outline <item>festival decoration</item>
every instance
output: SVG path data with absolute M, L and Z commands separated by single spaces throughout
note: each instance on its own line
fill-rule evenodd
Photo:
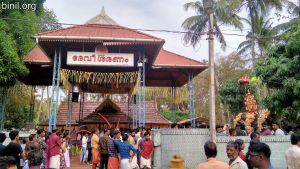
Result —
M 250 91 L 246 91 L 248 92 L 245 95 L 245 101 L 244 105 L 245 103 L 246 116 L 245 125 L 248 126 L 252 126 L 253 120 L 254 122 L 255 117 L 257 114 L 258 107 L 256 103 L 256 101 L 253 94 L 250 93 Z
M 137 87 L 139 83 L 139 79 L 138 78 L 139 76 L 137 71 L 133 72 L 106 73 L 92 72 L 87 72 L 72 70 L 65 69 L 61 69 L 60 73 L 61 77 L 61 81 L 65 89 L 71 90 L 72 84 L 78 86 L 81 92 L 82 91 L 90 92 L 109 93 L 128 93 L 128 92 L 132 94 L 137 91 Z
M 258 121 L 258 128 L 262 129 L 260 128 L 262 128 L 262 123 L 264 123 L 266 119 L 270 114 L 269 110 L 265 109 L 261 111 L 260 110 Z
M 241 119 L 243 113 L 239 113 L 235 118 L 233 121 L 234 121 L 234 128 L 235 128 L 237 124 Z
M 258 117 L 257 120 L 257 126 L 258 128 L 262 128 L 262 124 L 270 114 L 271 113 L 267 110 L 265 110 L 259 111 L 258 106 L 255 99 L 254 95 L 248 90 L 247 91 L 245 94 L 245 98 L 244 101 L 246 118 L 245 123 L 246 126 L 253 126 L 253 123 L 256 117 Z M 246 75 L 245 75 L 239 79 L 238 82 L 240 84 L 245 86 L 245 90 L 246 89 L 246 85 L 248 85 L 250 80 L 249 81 L 249 77 Z M 234 120 L 234 128 L 236 125 L 241 119 L 243 113 L 239 113 Z

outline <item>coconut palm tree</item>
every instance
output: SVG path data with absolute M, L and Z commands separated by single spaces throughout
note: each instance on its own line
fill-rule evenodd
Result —
M 246 9 L 247 12 L 250 19 L 251 31 L 251 32 L 255 32 L 255 16 L 258 15 L 267 15 L 271 8 L 275 8 L 277 10 L 282 10 L 283 4 L 286 0 L 241 0 L 240 2 L 239 9 Z M 253 36 L 251 40 L 251 54 L 253 67 L 254 69 L 255 63 L 255 40 Z M 248 38 L 251 38 L 251 37 L 248 36 Z
M 297 20 L 299 19 L 300 15 L 300 0 L 297 1 L 299 2 L 295 2 L 289 1 L 287 3 L 288 14 L 289 12 L 291 19 L 287 22 L 280 24 L 274 27 L 274 28 L 278 33 L 280 35 L 285 32 L 289 31 L 291 27 L 296 21 Z
M 187 44 L 191 44 L 194 48 L 200 40 L 203 35 L 205 35 L 208 30 L 209 24 L 209 13 L 204 7 L 203 3 L 200 0 L 195 2 L 189 2 L 184 5 L 184 8 L 187 12 L 190 8 L 196 12 L 196 15 L 190 17 L 185 20 L 182 25 L 183 29 L 188 31 L 184 36 L 184 42 Z M 214 16 L 213 23 L 214 32 L 217 38 L 221 44 L 223 49 L 225 49 L 226 45 L 225 39 L 220 28 L 220 25 L 228 25 L 236 27 L 234 28 L 242 29 L 242 23 L 239 16 L 236 14 L 235 10 L 239 4 L 237 3 L 231 3 L 236 1 L 221 0 L 213 1 L 213 12 Z
M 239 44 L 238 49 L 237 48 L 239 56 L 244 54 L 252 49 L 252 42 L 259 50 L 259 57 L 263 56 L 264 52 L 265 49 L 270 45 L 274 35 L 276 31 L 272 28 L 272 25 L 271 18 L 267 19 L 265 16 L 256 14 L 254 17 L 253 23 L 254 29 L 250 29 L 255 31 L 251 32 L 253 31 L 248 32 L 247 37 L 246 35 L 246 40 Z M 245 23 L 251 26 L 252 24 L 250 20 L 248 19 L 244 19 Z

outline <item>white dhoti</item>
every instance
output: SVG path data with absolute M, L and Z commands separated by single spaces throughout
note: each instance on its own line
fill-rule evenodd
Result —
M 134 169 L 139 169 L 137 158 L 136 154 L 133 158 L 131 163 L 130 164 L 131 168 Z
M 49 168 L 54 169 L 59 169 L 60 167 L 60 155 L 55 155 L 57 156 L 51 156 L 50 159 Z
M 132 168 L 129 162 L 129 159 L 123 159 L 121 160 L 120 169 L 132 169 Z
M 146 168 L 151 168 L 151 158 L 147 159 L 146 159 L 142 157 L 141 156 L 140 165 L 141 168 L 148 167 Z
M 64 154 L 65 162 L 66 167 L 70 167 L 70 159 L 69 150 L 68 148 Z

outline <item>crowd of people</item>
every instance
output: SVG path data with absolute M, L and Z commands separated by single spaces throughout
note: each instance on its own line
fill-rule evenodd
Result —
M 249 136 L 254 132 L 258 133 L 263 136 L 284 136 L 290 133 L 292 133 L 292 130 L 288 131 L 285 130 L 280 127 L 279 123 L 274 121 L 274 122 L 269 123 L 267 122 L 262 123 L 262 127 L 259 128 L 259 127 L 248 126 L 243 123 L 238 123 L 235 128 L 230 128 L 229 125 L 221 126 L 217 126 L 216 128 L 217 132 L 217 136 Z
M 210 169 L 214 168 L 223 169 L 251 169 L 255 168 L 260 169 L 274 169 L 270 161 L 271 153 L 271 149 L 267 144 L 260 141 L 260 133 L 252 132 L 250 135 L 251 140 L 246 154 L 242 153 L 245 148 L 244 140 L 240 139 L 236 139 L 235 141 L 229 141 L 226 147 L 226 151 L 228 159 L 228 163 L 223 162 L 216 159 L 217 153 L 217 145 L 213 142 L 207 141 L 204 146 L 204 151 L 207 158 L 207 161 L 198 165 L 196 168 L 199 169 Z M 291 134 L 290 138 L 292 146 L 286 150 L 285 157 L 286 162 L 287 166 L 286 169 L 300 169 L 300 134 L 298 131 Z
M 154 152 L 154 143 L 151 139 L 151 130 L 147 130 L 140 128 L 133 130 L 106 129 L 100 130 L 94 127 L 91 131 L 85 130 L 78 132 L 72 132 L 75 136 L 75 142 L 65 129 L 59 130 L 54 129 L 51 133 L 47 132 L 42 129 L 37 130 L 36 134 L 31 134 L 28 139 L 19 140 L 19 131 L 13 130 L 8 134 L 11 140 L 9 144 L 4 147 L 3 143 L 6 138 L 5 133 L 0 133 L 0 168 L 7 169 L 7 168 L 30 169 L 49 168 L 60 169 L 70 167 L 70 156 L 69 151 L 71 146 L 75 145 L 80 148 L 80 157 L 76 156 L 82 165 L 91 165 L 93 169 L 130 169 L 151 168 L 151 158 Z M 217 152 L 217 145 L 213 142 L 209 141 L 205 143 L 204 148 L 205 155 L 207 156 L 207 161 L 195 167 L 198 169 L 214 168 L 223 169 L 221 168 L 239 169 L 250 169 L 254 168 L 263 169 L 274 169 L 270 161 L 271 150 L 268 145 L 260 141 L 260 136 L 270 132 L 273 135 L 285 135 L 285 132 L 280 129 L 277 124 L 273 124 L 272 129 L 265 125 L 262 131 L 254 130 L 248 127 L 240 131 L 239 126 L 235 129 L 236 133 L 232 135 L 232 130 L 228 130 L 231 136 L 237 136 L 239 132 L 243 136 L 249 135 L 251 139 L 247 153 L 243 153 L 246 147 L 242 139 L 236 139 L 227 143 L 226 150 L 228 159 L 228 163 L 223 162 L 216 160 Z M 294 131 L 290 136 L 292 146 L 286 150 L 285 158 L 288 169 L 300 169 L 300 131 Z M 226 132 L 221 131 L 219 136 L 227 136 Z
M 62 168 L 66 166 L 70 166 L 70 163 L 54 163 L 55 159 L 63 160 L 68 161 L 64 159 L 69 158 L 67 148 L 67 140 L 68 132 L 62 132 L 55 130 L 51 133 L 46 132 L 42 129 L 38 129 L 36 134 L 30 134 L 28 138 L 21 140 L 19 138 L 19 130 L 13 130 L 9 133 L 10 143 L 4 147 L 3 142 L 5 141 L 6 137 L 5 133 L 0 133 L 0 159 L 9 158 L 13 158 L 14 163 L 9 163 L 4 165 L 15 165 L 19 169 L 29 169 L 52 168 Z M 64 164 L 60 166 L 55 166 L 58 164 Z M 4 166 L 3 169 L 7 169 Z M 67 158 L 60 158 L 65 157 Z M 2 161 L 5 162 L 5 160 Z
M 3 143 L 6 138 L 5 133 L 0 133 L 0 169 L 6 169 L 15 167 L 19 169 L 38 169 L 43 168 L 60 169 L 70 167 L 70 156 L 69 152 L 70 148 L 73 144 L 80 148 L 81 153 L 79 161 L 81 165 L 92 165 L 93 169 L 97 168 L 104 169 L 130 169 L 151 168 L 151 158 L 154 151 L 154 143 L 150 138 L 151 130 L 139 129 L 129 131 L 125 131 L 117 129 L 105 129 L 100 131 L 98 128 L 93 128 L 90 132 L 86 130 L 79 133 L 75 132 L 77 139 L 74 143 L 69 135 L 69 132 L 63 129 L 59 130 L 54 129 L 51 134 L 41 129 L 37 130 L 37 134 L 31 134 L 28 139 L 19 140 L 19 131 L 15 130 L 11 131 L 9 134 L 11 141 L 8 145 L 4 146 Z
M 98 128 L 93 128 L 90 136 L 86 133 L 84 133 L 82 139 L 81 137 L 83 150 L 80 159 L 81 163 L 91 163 L 93 169 L 99 166 L 100 169 L 128 169 L 151 168 L 151 157 L 154 151 L 154 143 L 150 138 L 151 130 L 145 131 L 147 130 L 139 129 L 128 131 L 121 131 L 117 129 L 106 129 L 100 132 Z M 86 143 L 87 148 L 88 149 L 84 148 Z M 88 155 L 91 154 L 91 156 Z

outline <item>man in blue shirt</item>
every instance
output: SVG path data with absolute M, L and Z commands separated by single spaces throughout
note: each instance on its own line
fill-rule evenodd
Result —
M 137 151 L 132 145 L 127 142 L 128 139 L 128 135 L 126 134 L 122 136 L 123 140 L 123 142 L 122 142 L 118 140 L 113 140 L 113 143 L 117 146 L 118 150 L 120 153 L 121 160 L 120 169 L 131 169 L 130 162 L 131 164 L 132 158 L 136 153 Z M 131 149 L 133 153 L 131 157 L 130 153 L 130 151 Z
M 257 168 L 260 169 L 274 169 L 274 167 L 272 166 L 270 161 L 271 151 L 268 145 L 260 142 L 250 147 L 249 148 L 249 160 L 252 166 Z

